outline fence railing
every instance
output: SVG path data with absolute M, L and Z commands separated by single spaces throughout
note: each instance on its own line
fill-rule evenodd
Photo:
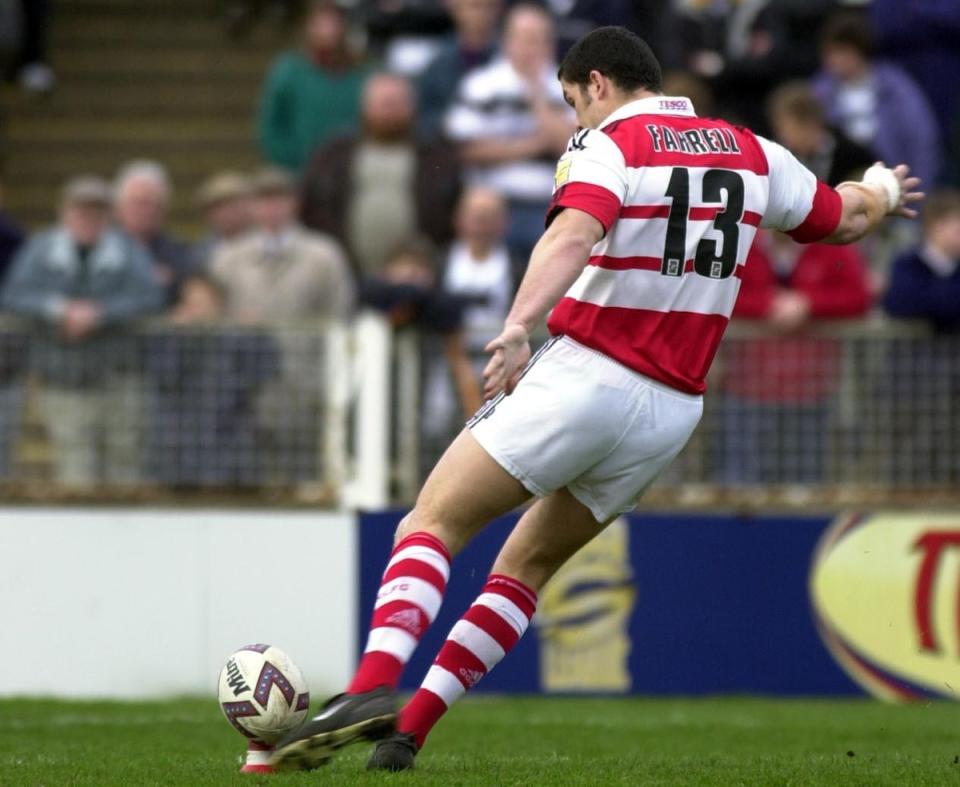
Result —
M 423 478 L 464 422 L 443 357 L 432 340 L 409 331 L 394 333 L 380 317 L 363 314 L 352 326 L 294 325 L 268 329 L 222 325 L 186 328 L 150 323 L 130 333 L 102 335 L 82 344 L 70 344 L 18 322 L 0 323 L 0 494 L 7 499 L 192 500 L 244 501 L 253 496 L 275 502 L 377 507 L 412 501 Z M 957 502 L 960 498 L 960 337 L 934 336 L 920 325 L 877 321 L 822 324 L 803 334 L 776 335 L 745 322 L 731 325 L 709 379 L 703 421 L 686 449 L 647 495 L 649 505 L 822 506 Z M 483 359 L 469 341 L 479 375 Z
M 360 317 L 353 326 L 306 324 L 260 328 L 231 325 L 179 327 L 163 323 L 145 324 L 134 330 L 101 334 L 81 343 L 68 343 L 47 330 L 10 320 L 0 323 L 0 494 L 9 499 L 183 500 L 197 498 L 240 499 L 253 494 L 273 501 L 378 506 L 388 505 L 390 329 L 377 317 Z
M 934 336 L 925 325 L 877 318 L 859 322 L 822 322 L 801 333 L 779 335 L 754 322 L 734 322 L 728 330 L 709 378 L 703 419 L 687 447 L 644 498 L 648 505 L 809 506 L 943 503 L 960 501 L 960 336 Z M 436 430 L 437 422 L 449 423 L 433 410 L 426 414 L 433 429 L 422 429 L 421 466 L 427 471 L 457 429 Z

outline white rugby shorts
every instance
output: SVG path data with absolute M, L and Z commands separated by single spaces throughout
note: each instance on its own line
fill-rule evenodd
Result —
M 486 403 L 466 425 L 480 444 L 500 465 L 536 496 L 545 496 L 565 486 L 602 523 L 634 508 L 639 497 L 687 443 L 702 415 L 702 397 L 680 392 L 631 370 L 599 352 L 562 336 L 551 339 L 532 359 L 512 396 L 499 396 Z

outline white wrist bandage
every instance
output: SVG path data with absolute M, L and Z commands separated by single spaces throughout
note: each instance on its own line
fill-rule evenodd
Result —
M 864 184 L 880 186 L 886 194 L 887 200 L 887 213 L 891 212 L 895 210 L 900 201 L 901 193 L 900 185 L 892 170 L 888 168 L 875 165 L 867 169 L 862 180 Z

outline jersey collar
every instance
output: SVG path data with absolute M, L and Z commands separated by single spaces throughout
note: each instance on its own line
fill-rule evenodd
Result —
M 652 114 L 690 116 L 696 116 L 692 103 L 687 97 L 652 96 L 627 103 L 609 115 L 598 127 L 601 131 L 607 124 L 637 115 Z

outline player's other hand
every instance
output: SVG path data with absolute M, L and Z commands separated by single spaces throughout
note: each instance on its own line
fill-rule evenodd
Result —
M 518 382 L 524 368 L 531 356 L 529 336 L 525 328 L 518 324 L 506 325 L 502 333 L 485 347 L 485 351 L 493 354 L 484 371 L 484 400 L 490 400 L 502 391 L 508 395 L 512 393 Z
M 909 166 L 904 163 L 896 166 L 891 170 L 899 185 L 900 197 L 898 204 L 890 211 L 890 215 L 894 215 L 912 219 L 917 217 L 918 212 L 910 206 L 919 202 L 926 196 L 923 192 L 917 190 L 921 182 L 919 178 L 911 176 Z M 886 166 L 881 162 L 877 162 L 877 166 Z

